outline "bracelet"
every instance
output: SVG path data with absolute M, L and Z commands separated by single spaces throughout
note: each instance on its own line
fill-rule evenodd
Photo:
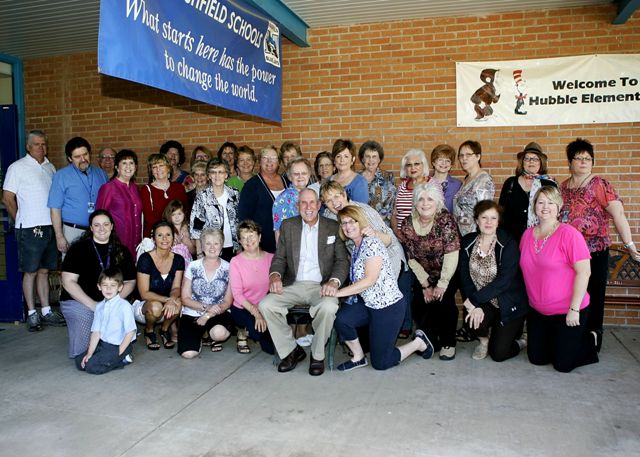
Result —
M 580 312 L 580 309 L 575 309 L 570 307 L 570 311 L 579 312 Z
M 628 243 L 623 244 L 623 247 L 626 249 L 631 248 L 629 247 L 635 246 L 635 243 L 632 241 L 631 241 Z

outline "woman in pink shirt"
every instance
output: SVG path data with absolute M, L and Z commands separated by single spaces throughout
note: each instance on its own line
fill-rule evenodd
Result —
M 580 366 L 598 362 L 596 332 L 588 331 L 586 325 L 589 308 L 589 296 L 587 286 L 590 274 L 590 255 L 586 242 L 580 233 L 570 225 L 558 222 L 558 218 L 563 202 L 559 190 L 552 186 L 543 186 L 534 197 L 534 208 L 540 224 L 526 229 L 520 243 L 521 256 L 520 263 L 531 308 L 527 319 L 528 337 L 528 356 L 531 363 L 538 365 L 552 363 L 555 369 L 561 372 L 569 372 Z
M 233 298 L 233 305 L 230 309 L 232 317 L 238 326 L 237 349 L 240 353 L 247 354 L 251 352 L 247 342 L 247 336 L 260 344 L 263 351 L 269 354 L 274 354 L 274 346 L 267 329 L 267 325 L 258 307 L 259 302 L 269 292 L 269 271 L 273 254 L 260 249 L 261 229 L 260 225 L 253 221 L 247 220 L 240 223 L 237 230 L 239 243 L 242 247 L 242 251 L 230 260 L 230 282 Z
M 138 162 L 136 153 L 132 150 L 122 149 L 115 156 L 115 176 L 100 188 L 96 203 L 96 208 L 108 210 L 114 219 L 114 228 L 121 243 L 127 247 L 134 259 L 136 258 L 136 247 L 142 240 L 142 202 L 135 180 L 135 176 Z

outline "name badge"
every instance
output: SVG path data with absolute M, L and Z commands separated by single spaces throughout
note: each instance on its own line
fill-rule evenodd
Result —
M 95 210 L 95 203 L 91 202 L 88 202 L 88 213 L 90 214 L 94 212 Z
M 336 237 L 334 236 L 328 236 L 327 238 L 327 242 L 328 246 L 330 244 L 334 244 L 335 242 Z

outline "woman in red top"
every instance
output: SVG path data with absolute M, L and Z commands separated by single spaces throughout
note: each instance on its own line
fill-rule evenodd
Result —
M 567 145 L 566 150 L 571 176 L 560 185 L 564 204 L 561 211 L 561 222 L 569 223 L 581 232 L 585 238 L 591 255 L 591 273 L 587 289 L 591 298 L 587 326 L 588 331 L 595 331 L 598 336 L 598 351 L 602 341 L 604 305 L 609 258 L 609 219 L 612 218 L 617 232 L 633 260 L 640 261 L 640 255 L 633 241 L 629 224 L 625 216 L 622 203 L 617 193 L 611 184 L 603 178 L 593 174 L 594 152 L 592 144 L 588 141 L 579 138 Z
M 162 219 L 164 211 L 167 205 L 171 200 L 178 199 L 183 203 L 183 207 L 188 208 L 188 201 L 184 186 L 179 183 L 170 181 L 171 177 L 172 168 L 170 163 L 166 156 L 161 154 L 152 154 L 148 160 L 148 168 L 149 176 L 152 177 L 152 183 L 144 186 L 140 189 L 140 196 L 142 200 L 144 223 L 143 237 L 150 237 L 153 225 Z

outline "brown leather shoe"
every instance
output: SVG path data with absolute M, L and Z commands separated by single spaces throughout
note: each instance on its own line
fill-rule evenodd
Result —
M 302 361 L 306 357 L 306 353 L 302 347 L 296 345 L 296 348 L 288 355 L 282 360 L 278 366 L 278 372 L 282 373 L 291 371 L 296 367 L 298 362 Z
M 324 364 L 324 360 L 315 360 L 312 355 L 310 358 L 309 374 L 313 376 L 319 376 L 323 374 L 325 369 Z

